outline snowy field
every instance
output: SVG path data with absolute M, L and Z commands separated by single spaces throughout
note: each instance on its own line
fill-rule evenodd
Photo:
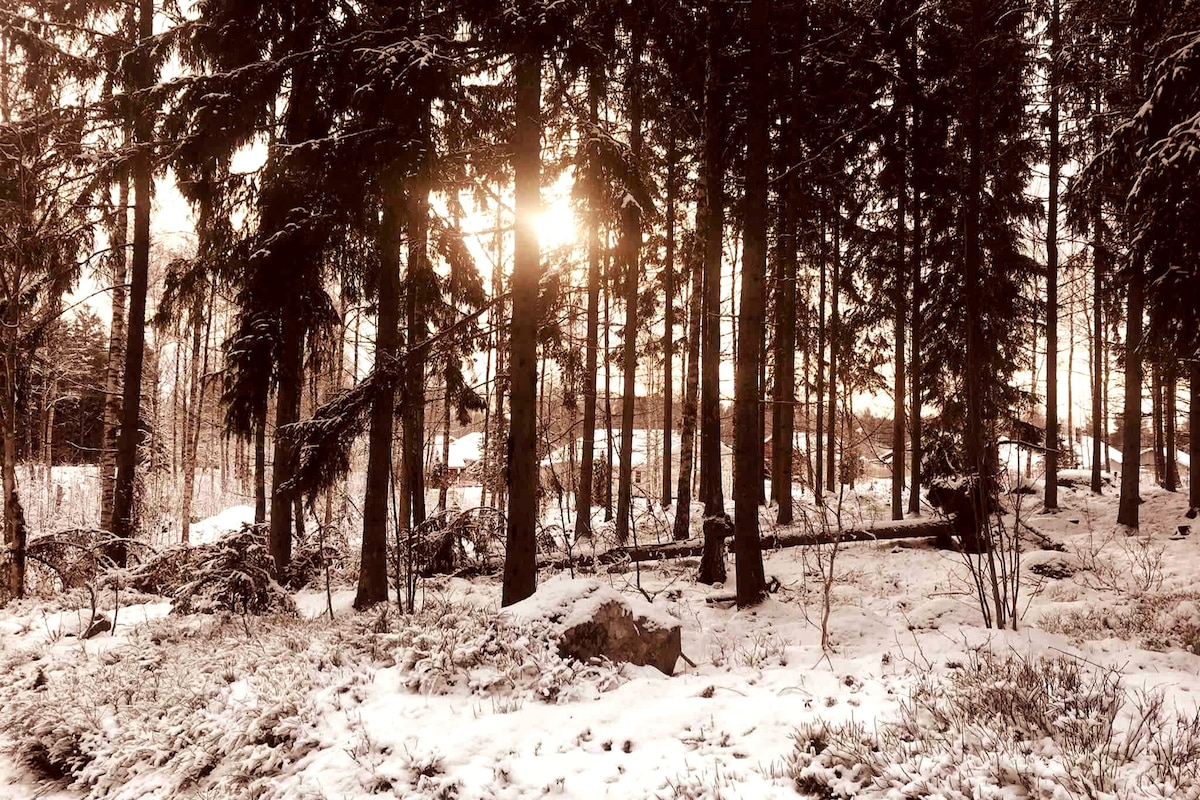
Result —
M 421 587 L 422 610 L 404 617 L 391 608 L 354 614 L 350 585 L 334 586 L 332 621 L 323 590 L 300 594 L 297 617 L 170 616 L 165 598 L 129 593 L 121 599 L 115 630 L 84 640 L 91 599 L 81 588 L 56 598 L 22 601 L 0 611 L 0 798 L 363 798 L 798 798 L 1192 798 L 1200 796 L 1200 529 L 1187 531 L 1185 496 L 1145 487 L 1141 537 L 1115 528 L 1116 497 L 1063 488 L 1060 512 L 1042 515 L 1037 496 L 1024 496 L 1021 517 L 1029 526 L 1022 567 L 1019 631 L 985 630 L 973 584 L 960 555 L 910 541 L 849 544 L 833 549 L 801 547 L 765 552 L 766 569 L 779 588 L 758 608 L 741 611 L 718 599 L 730 589 L 695 584 L 695 560 L 605 568 L 593 577 L 630 596 L 644 596 L 682 623 L 683 655 L 672 678 L 649 667 L 563 661 L 541 629 L 499 613 L 498 578 L 431 578 Z M 881 515 L 888 486 L 880 481 L 846 504 L 859 519 Z M 247 510 L 234 508 L 192 528 L 205 541 L 241 521 Z M 559 591 L 568 577 L 542 573 L 539 580 Z M 829 649 L 820 647 L 827 587 Z M 98 599 L 111 616 L 112 597 Z

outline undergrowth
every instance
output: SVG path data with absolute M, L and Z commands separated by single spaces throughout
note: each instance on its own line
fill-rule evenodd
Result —
M 834 724 L 819 720 L 798 727 L 788 770 L 797 790 L 808 798 L 940 798 L 947 800 L 1012 797 L 1064 800 L 1070 798 L 1200 798 L 1200 716 L 1182 716 L 1165 710 L 1161 694 L 1128 694 L 1115 671 L 1092 671 L 1076 660 L 1063 657 L 1028 659 L 982 651 L 944 679 L 926 678 L 901 705 L 899 719 L 871 730 L 856 722 Z
M 494 714 L 525 701 L 564 702 L 615 688 L 622 680 L 616 666 L 563 661 L 546 633 L 525 625 L 497 623 L 491 613 L 472 608 L 432 604 L 420 613 L 401 617 L 388 610 L 329 621 L 304 621 L 291 616 L 262 616 L 252 629 L 228 616 L 173 618 L 140 625 L 129 643 L 97 654 L 83 649 L 20 653 L 0 661 L 0 739 L 7 751 L 44 781 L 56 781 L 92 798 L 171 798 L 199 792 L 222 797 L 271 798 L 292 796 L 308 753 L 344 746 L 327 722 L 332 717 L 354 718 L 369 702 L 381 670 L 396 674 L 382 683 L 425 694 L 459 693 L 493 699 Z M 409 797 L 452 796 L 452 784 L 419 774 L 430 770 L 409 763 L 411 754 L 370 751 L 371 758 L 353 759 L 364 790 L 402 784 Z
M 1136 642 L 1146 650 L 1163 651 L 1176 648 L 1200 654 L 1200 595 L 1195 592 L 1163 592 L 1143 594 L 1131 602 L 1098 608 L 1094 604 L 1085 609 L 1056 610 L 1045 613 L 1039 621 L 1039 627 L 1049 632 L 1065 636 L 1076 641 L 1116 638 Z

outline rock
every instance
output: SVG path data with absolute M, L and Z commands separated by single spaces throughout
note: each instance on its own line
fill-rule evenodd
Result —
M 550 622 L 558 638 L 560 655 L 584 661 L 605 656 L 612 661 L 652 666 L 670 676 L 681 653 L 681 626 L 678 620 L 658 607 L 639 598 L 629 598 L 594 579 L 573 580 L 562 578 L 547 582 L 531 597 L 506 609 L 506 613 L 516 618 L 527 620 L 544 619 Z
M 89 639 L 102 633 L 112 629 L 112 623 L 107 617 L 97 617 L 91 624 L 81 638 L 85 639 Z
M 635 616 L 630 609 L 618 601 L 609 600 L 600 605 L 593 613 L 592 618 L 564 630 L 559 645 L 560 655 L 584 661 L 603 656 L 613 661 L 653 666 L 668 675 L 672 675 L 681 651 L 681 626 L 664 629 L 656 626 L 644 617 Z

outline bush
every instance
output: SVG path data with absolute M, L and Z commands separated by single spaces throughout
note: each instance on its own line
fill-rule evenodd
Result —
M 261 614 L 273 612 L 295 613 L 295 606 L 287 592 L 272 577 L 274 561 L 269 552 L 265 526 L 245 525 L 238 531 L 230 534 L 198 553 L 194 578 L 180 586 L 173 594 L 175 601 L 173 613 L 211 613 L 222 611 L 239 614 Z
M 1027 659 L 984 652 L 942 681 L 931 680 L 918 685 L 901 707 L 900 720 L 869 730 L 856 723 L 833 725 L 820 720 L 797 729 L 789 771 L 799 792 L 825 798 L 897 798 L 942 797 L 948 800 L 1008 796 L 999 790 L 1017 786 L 1016 796 L 1043 798 L 1116 796 L 1126 798 L 1197 797 L 1200 793 L 1200 716 L 1183 718 L 1165 713 L 1161 695 L 1128 696 L 1115 672 L 1090 673 L 1080 662 L 1063 657 Z

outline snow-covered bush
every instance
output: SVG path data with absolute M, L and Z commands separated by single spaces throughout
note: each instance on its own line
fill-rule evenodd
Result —
M 1106 607 L 1090 605 L 1085 609 L 1072 608 L 1064 611 L 1055 611 L 1044 614 L 1039 621 L 1039 627 L 1049 632 L 1065 636 L 1077 641 L 1118 638 L 1139 643 L 1145 650 L 1162 651 L 1176 648 L 1200 654 L 1200 594 L 1191 591 L 1142 594 L 1133 601 Z
M 272 625 L 256 631 L 253 641 L 238 635 L 239 627 L 215 621 L 198 626 L 162 622 L 146 628 L 128 647 L 54 664 L 16 663 L 0 676 L 0 715 L 9 752 L 45 780 L 60 781 L 90 797 L 173 798 L 202 787 L 221 797 L 270 798 L 277 780 L 320 743 L 314 732 L 331 699 L 344 697 L 372 679 L 375 671 L 372 657 L 359 638 L 317 623 L 277 617 Z
M 1181 718 L 1164 711 L 1161 695 L 1128 696 L 1115 672 L 1092 672 L 1075 660 L 1062 657 L 1031 659 L 997 655 L 984 651 L 944 679 L 923 681 L 902 705 L 900 719 L 870 730 L 858 723 L 830 724 L 819 720 L 797 729 L 790 770 L 798 792 L 812 798 L 900 798 L 941 797 L 947 800 L 1017 796 L 1055 800 L 1072 797 L 1176 798 L 1200 796 L 1200 717 Z
M 493 613 L 476 608 L 446 605 L 428 607 L 418 614 L 401 618 L 399 630 L 390 637 L 395 644 L 397 662 L 405 674 L 404 683 L 411 691 L 441 695 L 458 689 L 483 696 L 508 695 L 519 697 L 536 697 L 549 703 L 592 697 L 620 685 L 620 670 L 610 663 L 584 664 L 560 657 L 557 652 L 557 640 L 549 625 L 510 622 L 497 618 Z
M 212 613 L 220 611 L 241 614 L 260 614 L 272 612 L 294 613 L 296 607 L 287 592 L 272 577 L 274 562 L 269 550 L 264 526 L 244 525 L 240 530 L 229 534 L 199 553 L 192 577 L 173 593 L 176 613 Z
M 286 616 L 269 617 L 250 634 L 239 622 L 220 617 L 165 618 L 138 627 L 129 644 L 97 654 L 80 649 L 54 655 L 49 651 L 12 653 L 0 662 L 0 738 L 8 752 L 42 779 L 67 785 L 88 798 L 172 798 L 205 792 L 221 798 L 295 797 L 288 779 L 303 770 L 307 753 L 331 746 L 321 722 L 338 713 L 352 720 L 370 697 L 381 669 L 396 673 L 386 683 L 425 693 L 456 693 L 481 698 L 480 713 L 518 707 L 525 701 L 561 702 L 595 696 L 622 683 L 620 669 L 609 663 L 583 665 L 560 658 L 549 636 L 530 625 L 498 622 L 492 612 L 447 604 L 431 604 L 425 611 L 389 620 L 390 632 L 365 615 L 308 621 Z M 390 786 L 404 797 L 454 797 L 457 783 L 443 773 L 438 754 L 424 751 L 392 752 L 365 740 L 350 756 L 360 764 L 364 788 Z

